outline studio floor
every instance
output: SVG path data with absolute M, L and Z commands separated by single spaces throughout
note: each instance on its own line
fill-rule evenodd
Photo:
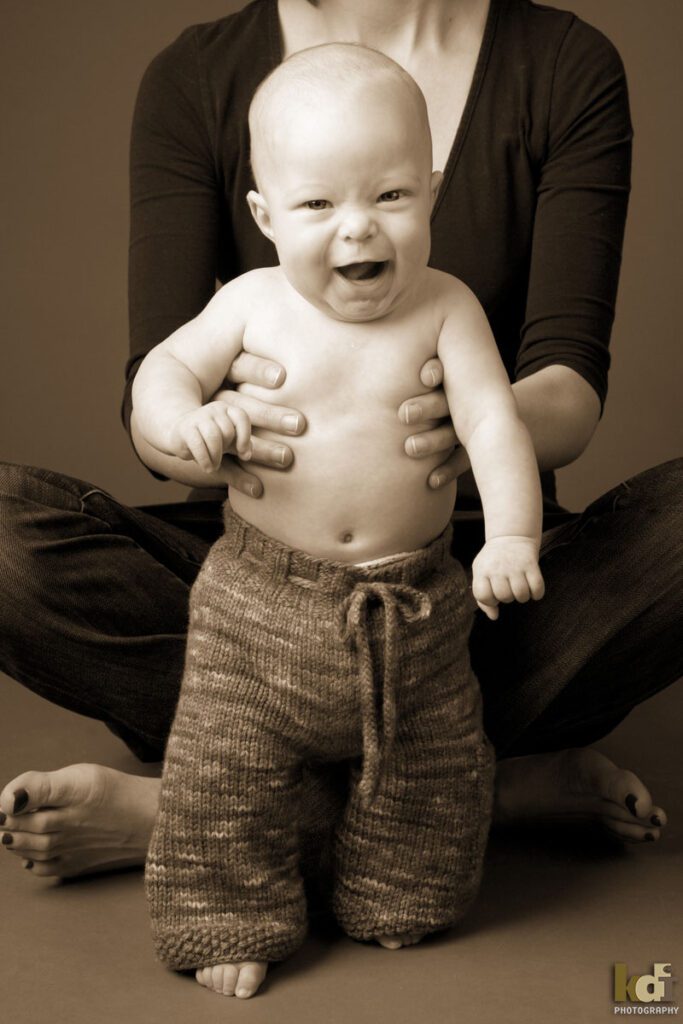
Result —
M 64 883 L 32 877 L 11 854 L 0 855 L 0 1004 L 2 1019 L 13 1024 L 205 1024 L 243 1020 L 253 1024 L 552 1024 L 594 1024 L 614 1018 L 612 983 L 614 962 L 626 962 L 630 973 L 649 974 L 655 961 L 670 963 L 681 981 L 673 987 L 676 1008 L 683 1000 L 683 686 L 682 682 L 635 711 L 599 749 L 642 776 L 671 821 L 660 842 L 622 848 L 590 831 L 529 830 L 492 838 L 483 887 L 476 907 L 459 930 L 410 949 L 393 952 L 353 942 L 335 932 L 314 932 L 296 957 L 272 970 L 263 993 L 247 1003 L 213 995 L 188 978 L 170 973 L 154 961 L 140 870 Z M 26 768 L 50 769 L 78 761 L 95 761 L 142 774 L 144 770 L 104 727 L 46 704 L 6 678 L 0 676 L 0 776 L 2 783 Z

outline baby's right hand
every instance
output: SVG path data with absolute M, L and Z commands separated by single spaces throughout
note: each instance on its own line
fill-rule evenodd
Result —
M 194 459 L 200 467 L 208 473 L 219 469 L 224 453 L 234 444 L 238 457 L 245 461 L 251 458 L 252 451 L 251 436 L 251 423 L 245 411 L 237 406 L 229 406 L 220 401 L 213 401 L 181 416 L 176 422 L 172 431 L 171 444 L 172 454 L 184 460 Z

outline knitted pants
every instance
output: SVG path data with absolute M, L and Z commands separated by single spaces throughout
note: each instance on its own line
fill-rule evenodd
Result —
M 324 561 L 290 549 L 249 526 L 225 506 L 226 534 L 213 546 L 192 591 L 185 675 L 165 758 L 160 810 L 149 853 L 145 879 L 159 957 L 177 970 L 238 961 L 284 959 L 302 942 L 306 927 L 306 905 L 300 871 L 301 823 L 309 790 L 302 782 L 304 763 L 350 761 L 350 789 L 333 840 L 332 906 L 342 928 L 354 938 L 447 928 L 461 917 L 477 893 L 489 824 L 493 781 L 493 755 L 482 727 L 480 690 L 469 664 L 468 639 L 474 609 L 462 568 L 450 555 L 450 528 L 428 547 L 394 561 L 362 567 Z

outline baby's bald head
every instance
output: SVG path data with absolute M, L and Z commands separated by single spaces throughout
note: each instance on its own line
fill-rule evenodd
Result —
M 425 162 L 431 172 L 432 148 L 426 104 L 422 93 L 412 77 L 394 61 L 378 52 L 356 44 L 334 43 L 301 50 L 282 63 L 261 83 L 252 101 L 249 112 L 252 168 L 259 188 L 262 192 L 271 175 L 277 173 L 279 141 L 296 131 L 301 118 L 310 118 L 312 122 L 328 113 L 338 121 L 340 138 L 372 107 L 381 111 L 382 116 L 401 118 L 407 146 L 424 153 Z

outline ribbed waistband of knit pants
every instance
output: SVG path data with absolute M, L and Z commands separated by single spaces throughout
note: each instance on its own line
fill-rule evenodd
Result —
M 460 918 L 477 891 L 490 816 L 494 758 L 481 724 L 481 697 L 469 664 L 467 644 L 474 606 L 463 570 L 450 554 L 450 528 L 431 544 L 400 559 L 362 566 L 331 562 L 290 549 L 245 522 L 226 505 L 224 534 L 210 551 L 192 591 L 185 676 L 166 755 L 160 812 L 148 859 L 147 885 L 158 954 L 176 970 L 242 960 L 271 960 L 286 957 L 303 939 L 307 914 L 297 865 L 304 761 L 350 761 L 351 791 L 335 840 L 333 906 L 342 927 L 355 938 L 445 928 Z

